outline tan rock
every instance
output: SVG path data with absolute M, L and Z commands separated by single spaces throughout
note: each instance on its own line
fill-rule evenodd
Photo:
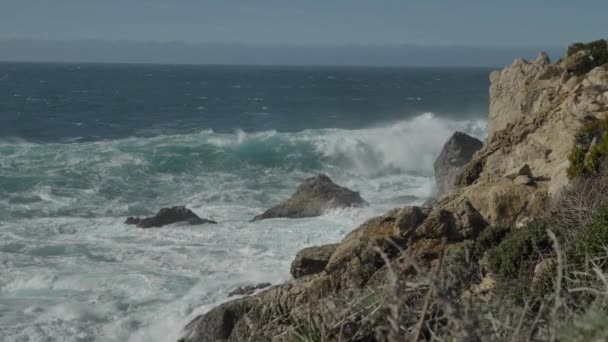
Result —
M 548 184 L 548 192 L 552 195 L 569 182 L 565 172 L 568 167 L 568 156 L 573 146 L 575 136 L 582 124 L 583 118 L 588 115 L 599 117 L 605 116 L 608 111 L 608 97 L 603 96 L 608 89 L 608 70 L 603 67 L 596 67 L 582 74 L 569 76 L 563 80 L 557 77 L 548 77 L 547 74 L 557 74 L 560 69 L 567 73 L 563 64 L 553 65 L 547 63 L 547 59 L 542 56 L 531 62 L 519 59 L 509 67 L 491 74 L 490 105 L 488 124 L 488 136 L 483 147 L 463 169 L 456 179 L 457 186 L 465 186 L 477 183 L 491 183 L 502 177 L 520 174 L 514 171 L 527 164 L 533 172 L 535 179 L 541 179 Z
M 429 215 L 430 209 L 413 206 L 414 207 L 405 207 L 401 209 L 397 212 L 396 221 L 394 227 L 394 234 L 401 237 L 406 237 L 410 232 L 421 224 L 424 219 Z
M 293 277 L 297 279 L 307 275 L 316 274 L 322 272 L 325 268 L 331 256 L 334 252 L 336 250 L 337 244 L 328 244 L 328 245 L 308 247 L 298 252 L 291 265 L 290 271 Z
M 519 176 L 518 176 L 514 179 L 513 180 L 514 183 L 520 185 L 533 185 L 534 183 L 534 181 L 529 176 L 525 175 L 521 175 Z
M 395 235 L 395 224 L 399 210 L 392 210 L 383 216 L 370 219 L 349 234 L 341 241 L 332 255 L 326 267 L 326 272 L 331 276 L 333 285 L 339 288 L 362 287 L 369 279 L 369 277 L 385 264 L 384 260 L 380 253 L 384 253 L 389 258 L 395 256 L 399 251 L 394 244 L 402 244 L 398 236 Z

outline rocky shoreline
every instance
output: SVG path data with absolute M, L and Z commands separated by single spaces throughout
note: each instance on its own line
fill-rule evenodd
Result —
M 587 117 L 605 121 L 608 116 L 608 64 L 598 65 L 592 50 L 584 48 L 571 52 L 554 65 L 544 52 L 531 62 L 520 59 L 502 70 L 491 73 L 488 138 L 482 143 L 457 132 L 446 144 L 434 167 L 441 196 L 427 206 L 396 208 L 381 216 L 371 218 L 351 232 L 338 244 L 306 248 L 298 253 L 292 265 L 293 281 L 265 288 L 256 294 L 229 301 L 194 319 L 185 329 L 184 341 L 316 341 L 316 338 L 300 339 L 294 338 L 320 332 L 329 340 L 356 341 L 400 341 L 423 332 L 422 324 L 427 314 L 423 298 L 432 296 L 431 285 L 419 288 L 408 283 L 413 297 L 410 307 L 416 307 L 415 313 L 404 317 L 386 299 L 403 277 L 428 274 L 432 285 L 444 265 L 444 259 L 461 252 L 464 246 L 475 244 L 496 227 L 513 227 L 506 230 L 504 236 L 545 215 L 551 199 L 570 183 L 568 173 L 571 151 Z M 326 176 L 321 175 L 305 181 L 291 198 L 253 219 L 258 220 L 276 217 L 304 217 L 320 215 L 326 207 L 365 205 L 359 194 L 333 184 Z M 496 273 L 483 267 L 477 280 L 461 286 L 455 298 L 466 298 L 473 303 L 485 303 L 496 284 Z M 403 322 L 396 322 L 390 318 L 399 317 Z M 464 279 L 464 271 L 457 278 Z

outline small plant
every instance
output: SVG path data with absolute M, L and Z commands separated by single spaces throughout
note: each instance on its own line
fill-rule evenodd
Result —
M 480 280 L 479 264 L 475 255 L 475 246 L 473 242 L 469 240 L 458 245 L 457 247 L 449 249 L 446 253 L 444 261 L 443 274 L 448 278 L 444 280 L 449 283 L 449 285 L 457 290 L 461 290 Z
M 493 225 L 484 229 L 479 235 L 475 244 L 475 250 L 476 254 L 480 257 L 487 251 L 497 247 L 500 243 L 507 235 L 510 231 L 509 227 L 502 225 Z
M 567 50 L 567 55 L 570 56 L 580 51 L 587 50 L 593 58 L 597 65 L 602 65 L 608 63 L 608 41 L 602 39 L 586 43 L 575 43 L 570 45 Z
M 324 340 L 323 335 L 320 328 L 315 320 L 310 317 L 307 321 L 297 321 L 293 323 L 295 327 L 292 331 L 292 335 L 293 341 L 302 342 L 321 342 Z
M 608 328 L 605 323 L 608 319 L 608 313 L 605 306 L 600 304 L 594 304 L 585 312 L 573 320 L 573 321 L 566 324 L 559 330 L 558 336 L 558 340 L 563 341 L 604 341 L 608 333 Z
M 575 141 L 575 145 L 569 156 L 570 165 L 566 173 L 570 179 L 574 179 L 578 177 L 583 177 L 597 174 L 601 168 L 603 162 L 608 154 L 608 120 L 600 120 L 593 118 L 589 118 L 577 135 Z
M 495 248 L 490 256 L 489 263 L 491 269 L 498 275 L 504 278 L 519 278 L 522 273 L 529 273 L 530 267 L 533 267 L 540 258 L 541 255 L 551 248 L 551 242 L 546 232 L 547 225 L 540 221 L 532 221 L 525 226 L 513 231 Z
M 586 258 L 593 258 L 606 253 L 606 246 L 608 246 L 608 207 L 605 206 L 598 211 L 593 222 L 576 238 L 576 240 L 568 250 L 566 256 L 569 263 L 574 264 L 582 264 Z

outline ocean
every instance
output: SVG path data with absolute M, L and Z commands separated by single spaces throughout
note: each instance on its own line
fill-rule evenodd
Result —
M 193 317 L 226 300 L 226 294 L 238 286 L 262 282 L 279 283 L 290 279 L 289 266 L 296 253 L 304 247 L 337 242 L 364 220 L 392 208 L 422 203 L 434 194 L 433 163 L 447 138 L 457 129 L 481 138 L 485 137 L 490 69 L 203 66 L 0 63 L 0 341 L 176 341 L 184 325 Z M 364 208 L 335 210 L 315 219 L 277 219 L 248 223 L 251 218 L 289 196 L 303 179 L 322 172 L 339 184 L 359 192 L 370 205 Z M 151 215 L 164 206 L 185 205 L 204 218 L 220 221 L 219 225 L 175 226 L 144 230 L 123 224 L 125 217 Z

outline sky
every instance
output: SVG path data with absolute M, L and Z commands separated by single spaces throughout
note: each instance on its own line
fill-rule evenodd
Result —
M 535 47 L 564 47 L 573 42 L 597 39 L 608 36 L 606 21 L 608 10 L 608 0 L 573 0 L 417 0 L 217 0 L 0 0 L 0 40 L 21 39 L 64 41 L 89 40 L 151 42 L 181 42 L 189 44 L 227 43 L 232 44 L 265 45 L 341 46 L 350 45 L 387 46 L 398 45 L 449 46 L 470 46 L 492 48 Z

